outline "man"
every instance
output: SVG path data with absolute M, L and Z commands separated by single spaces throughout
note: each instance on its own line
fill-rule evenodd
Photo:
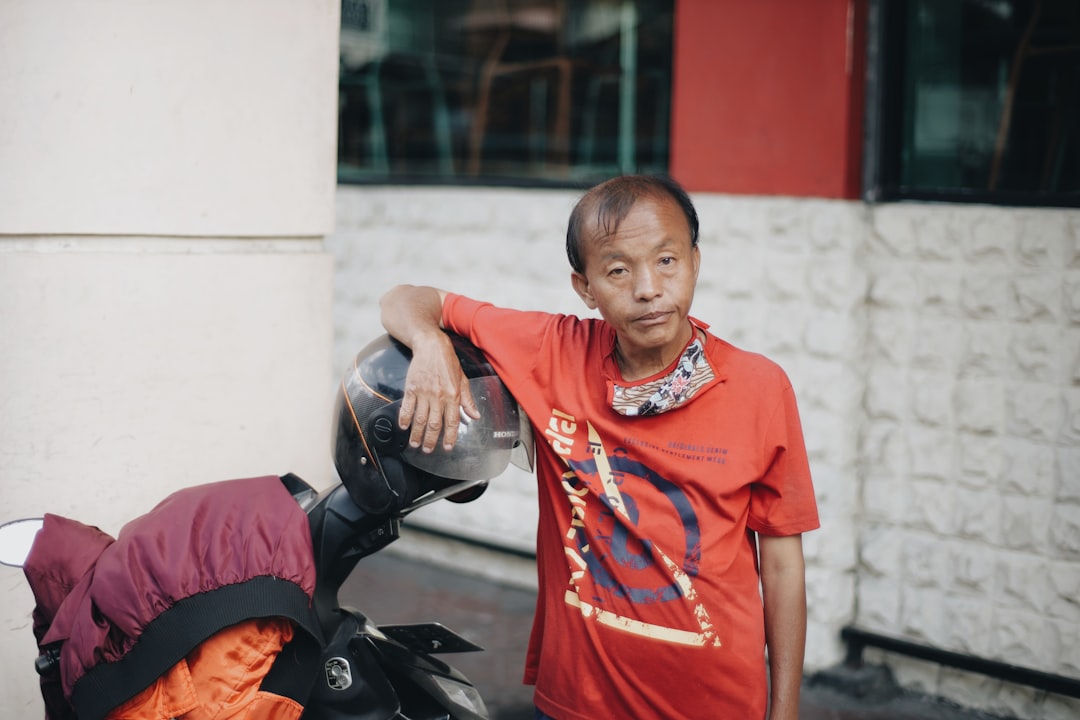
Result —
M 571 215 L 566 239 L 573 288 L 603 320 L 504 309 L 432 288 L 398 286 L 381 299 L 384 327 L 414 351 L 399 420 L 416 448 L 453 447 L 462 413 L 476 418 L 476 409 L 444 329 L 463 335 L 481 349 L 529 417 L 536 435 L 539 514 L 537 541 L 539 595 L 524 680 L 534 684 L 538 717 L 565 720 L 688 718 L 797 718 L 806 626 L 805 588 L 801 533 L 819 527 L 816 505 L 793 391 L 783 371 L 771 361 L 725 343 L 689 314 L 700 266 L 697 214 L 680 185 L 662 177 L 629 176 L 610 179 L 583 195 Z M 765 645 L 771 682 L 766 680 Z

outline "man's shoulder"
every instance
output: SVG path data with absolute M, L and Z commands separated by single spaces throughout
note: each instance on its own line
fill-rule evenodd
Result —
M 753 377 L 761 380 L 772 379 L 787 384 L 789 383 L 785 370 L 774 360 L 761 353 L 739 347 L 730 342 L 715 335 L 710 332 L 706 352 L 710 361 L 720 374 L 728 378 Z
M 534 340 L 537 345 L 556 346 L 560 348 L 575 347 L 583 349 L 595 346 L 599 348 L 613 344 L 614 330 L 604 319 L 552 311 L 506 307 L 487 301 L 480 301 L 464 296 L 452 296 L 456 312 L 463 312 L 471 318 L 469 324 L 475 328 L 482 327 L 502 338 L 519 342 L 526 338 Z
M 524 322 L 531 324 L 549 324 L 555 327 L 560 335 L 608 333 L 613 331 L 606 321 L 600 318 L 588 317 L 582 317 L 574 314 L 555 311 L 531 309 L 503 306 L 487 301 L 468 300 L 491 314 L 491 317 L 498 317 L 501 321 Z

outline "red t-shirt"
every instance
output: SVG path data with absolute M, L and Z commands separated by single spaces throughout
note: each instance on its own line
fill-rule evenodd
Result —
M 671 369 L 635 384 L 623 382 L 613 355 L 615 331 L 602 320 L 502 309 L 457 295 L 446 296 L 443 324 L 480 347 L 531 420 L 536 438 L 539 497 L 537 556 L 540 589 L 524 679 L 536 685 L 535 703 L 554 718 L 764 718 L 767 700 L 764 625 L 753 532 L 788 536 L 817 528 L 818 516 L 794 394 L 784 371 L 762 356 L 742 351 L 707 333 L 704 353 L 716 376 L 684 405 L 659 415 L 628 417 L 612 410 L 613 384 L 634 386 L 665 376 Z

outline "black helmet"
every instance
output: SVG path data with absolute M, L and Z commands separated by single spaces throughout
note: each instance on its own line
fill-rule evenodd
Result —
M 408 445 L 408 431 L 400 428 L 397 421 L 412 351 L 388 335 L 377 338 L 360 351 L 344 375 L 339 388 L 334 416 L 333 455 L 336 469 L 352 500 L 368 513 L 406 513 L 442 497 L 462 502 L 477 498 L 489 480 L 503 472 L 511 462 L 527 470 L 532 470 L 533 438 L 527 418 L 480 351 L 461 336 L 449 334 L 481 416 L 477 421 L 463 414 L 454 450 L 447 452 L 439 445 L 429 454 Z

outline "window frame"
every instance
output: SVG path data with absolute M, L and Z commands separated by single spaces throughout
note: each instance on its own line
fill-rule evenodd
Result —
M 907 0 L 870 0 L 868 11 L 867 44 L 867 72 L 863 171 L 863 199 L 870 203 L 909 201 L 939 202 L 1027 207 L 1080 207 L 1080 192 L 1052 192 L 1004 190 L 904 187 L 901 182 L 900 156 L 903 150 L 903 96 L 905 85 L 905 51 L 907 47 Z
M 654 157 L 650 160 L 639 155 L 635 156 L 635 168 L 622 168 L 622 159 L 616 159 L 615 163 L 601 163 L 580 165 L 576 162 L 569 162 L 565 176 L 514 175 L 483 172 L 471 174 L 458 166 L 450 174 L 402 171 L 395 168 L 385 172 L 369 170 L 342 162 L 340 148 L 336 155 L 335 176 L 338 184 L 344 186 L 371 186 L 498 187 L 583 190 L 614 173 L 627 172 L 669 172 L 671 163 L 670 148 L 671 127 L 670 122 L 673 100 L 672 84 L 670 78 L 674 57 L 674 30 L 668 39 L 671 54 L 666 70 L 668 74 L 667 95 L 662 100 L 667 103 L 665 154 L 659 164 Z M 636 13 L 642 13 L 642 2 L 648 4 L 649 0 L 635 0 Z M 633 73 L 641 72 L 635 57 Z M 673 17 L 675 0 L 668 0 L 671 4 L 670 12 Z M 574 133 L 570 139 L 576 144 L 579 137 Z M 384 0 L 384 9 L 395 0 Z M 342 85 L 339 75 L 339 104 Z M 338 127 L 339 147 L 342 129 Z M 635 114 L 635 123 L 640 119 Z

